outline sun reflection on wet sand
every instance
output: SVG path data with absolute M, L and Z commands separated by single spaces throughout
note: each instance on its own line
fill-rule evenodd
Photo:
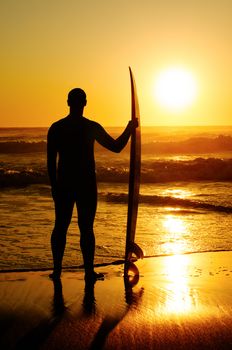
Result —
M 187 223 L 181 216 L 171 215 L 164 215 L 163 226 L 166 233 L 165 238 L 164 249 L 168 252 L 174 255 L 165 258 L 165 261 L 163 267 L 163 275 L 165 276 L 166 286 L 165 300 L 161 308 L 163 312 L 178 314 L 186 313 L 192 310 L 195 305 L 196 305 L 197 295 L 189 286 L 188 276 L 189 262 L 189 257 L 186 255 L 179 255 L 187 250 L 185 249 L 187 244 L 184 237 L 188 230 Z
M 163 308 L 165 312 L 177 314 L 187 313 L 191 311 L 195 308 L 197 301 L 197 293 L 189 286 L 188 273 L 189 257 L 185 255 L 175 255 L 166 258 L 164 266 L 164 274 L 166 277 L 167 284 L 166 287 L 166 296 Z

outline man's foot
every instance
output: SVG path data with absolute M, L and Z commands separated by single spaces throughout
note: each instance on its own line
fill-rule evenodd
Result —
M 89 272 L 85 272 L 85 281 L 90 281 L 94 282 L 98 280 L 104 280 L 104 274 L 102 273 L 98 273 L 94 271 L 87 271 Z
M 49 273 L 49 278 L 53 280 L 60 280 L 61 274 L 61 272 L 55 271 L 53 271 L 50 275 Z

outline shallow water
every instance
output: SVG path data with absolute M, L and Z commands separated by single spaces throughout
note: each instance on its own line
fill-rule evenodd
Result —
M 136 236 L 136 241 L 148 256 L 219 250 L 232 250 L 232 152 L 231 143 L 232 128 L 225 128 L 171 129 L 147 129 L 143 141 L 142 164 L 142 178 Z M 54 221 L 54 211 L 46 171 L 46 153 L 40 149 L 46 146 L 46 129 L 5 129 L 0 133 L 1 179 L 0 207 L 1 243 L 1 253 L 0 270 L 47 268 L 52 266 L 50 246 L 50 236 Z M 109 263 L 124 258 L 127 212 L 128 148 L 119 155 L 112 154 L 96 146 L 96 157 L 99 195 L 97 215 L 95 221 L 96 249 L 96 263 Z M 83 264 L 79 246 L 79 231 L 77 225 L 77 214 L 75 209 L 69 230 L 63 266 L 73 266 Z M 175 148 L 182 147 L 184 139 L 202 149 L 201 153 L 177 152 L 172 150 L 171 140 L 175 140 Z M 203 147 L 206 139 L 211 139 L 208 143 L 212 148 L 208 154 Z M 169 153 L 160 152 L 163 147 L 169 147 Z M 156 142 L 160 142 L 159 149 L 154 149 L 154 144 L 158 147 Z M 116 129 L 112 129 L 112 133 L 116 135 Z M 218 138 L 222 133 L 226 138 Z M 27 148 L 23 153 L 21 147 Z M 204 138 L 199 141 L 199 136 Z M 4 146 L 9 148 L 4 151 Z
M 231 235 L 232 219 L 231 213 L 217 211 L 218 206 L 232 205 L 230 195 L 225 200 L 224 191 L 232 192 L 232 184 L 228 183 L 217 184 L 218 190 L 215 197 L 215 183 L 187 183 L 172 183 L 163 185 L 142 185 L 141 193 L 158 193 L 162 195 L 168 194 L 167 198 L 185 197 L 182 204 L 178 202 L 175 206 L 158 202 L 140 202 L 137 224 L 136 241 L 148 256 L 219 250 L 232 250 L 232 239 Z M 9 269 L 50 267 L 52 263 L 50 248 L 50 234 L 52 230 L 54 218 L 53 205 L 50 195 L 49 186 L 33 185 L 22 189 L 8 189 L 1 192 L 1 269 Z M 114 184 L 100 183 L 99 188 L 99 197 L 98 208 L 95 223 L 96 247 L 96 263 L 111 262 L 124 257 L 127 208 L 125 201 L 126 184 L 117 184 L 114 189 Z M 77 226 L 77 214 L 74 208 L 72 222 L 69 229 L 64 262 L 65 266 L 81 265 L 82 261 L 79 245 L 79 230 Z M 189 205 L 185 206 L 185 200 L 191 199 L 191 203 L 198 203 L 197 207 Z M 216 205 L 211 209 L 206 209 L 204 204 L 209 202 Z M 112 199 L 109 193 L 113 193 L 117 200 Z

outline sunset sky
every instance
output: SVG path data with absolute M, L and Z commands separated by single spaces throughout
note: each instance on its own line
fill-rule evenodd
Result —
M 68 91 L 74 87 L 82 87 L 87 93 L 88 103 L 84 115 L 106 126 L 116 126 L 125 125 L 130 117 L 130 90 L 128 66 L 132 67 L 136 80 L 142 120 L 142 125 L 232 125 L 232 0 L 226 0 L 116 0 L 0 0 L 1 32 L 1 127 L 28 126 L 48 126 L 54 121 L 68 114 L 66 99 Z M 174 68 L 190 72 L 196 84 L 196 95 L 190 104 L 181 110 L 169 109 L 159 103 L 155 94 L 156 82 L 160 73 Z

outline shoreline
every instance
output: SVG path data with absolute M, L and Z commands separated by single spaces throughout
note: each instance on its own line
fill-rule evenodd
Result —
M 183 255 L 201 254 L 208 253 L 215 253 L 232 252 L 232 250 L 221 249 L 219 250 L 216 249 L 214 250 L 195 251 L 191 252 L 185 252 L 177 254 L 164 254 L 148 255 L 143 257 L 143 259 L 147 259 L 158 258 Z M 51 271 L 53 267 L 45 267 L 39 268 L 30 268 L 8 269 L 0 269 L 0 274 L 9 273 L 33 272 L 44 272 Z M 95 269 L 96 268 L 114 265 L 122 265 L 126 262 L 123 258 L 119 258 L 119 259 L 104 263 L 98 263 L 94 264 Z M 82 264 L 80 265 L 64 266 L 62 270 L 64 272 L 69 272 L 75 270 L 80 271 L 78 272 L 84 271 L 84 265 Z M 137 262 L 135 257 L 134 262 L 137 263 Z M 110 257 L 106 257 L 107 259 Z
M 95 285 L 85 285 L 83 271 L 64 271 L 60 283 L 53 283 L 48 277 L 48 272 L 20 272 L 0 273 L 0 297 L 2 301 L 0 315 L 2 334 L 0 340 L 1 349 L 18 349 L 22 348 L 41 349 L 134 349 L 230 349 L 232 344 L 232 251 L 228 252 L 213 252 L 166 256 L 149 258 L 135 262 L 140 274 L 139 282 L 133 288 L 124 282 L 123 273 L 123 264 L 97 267 L 96 271 L 105 273 L 105 281 L 96 281 Z

